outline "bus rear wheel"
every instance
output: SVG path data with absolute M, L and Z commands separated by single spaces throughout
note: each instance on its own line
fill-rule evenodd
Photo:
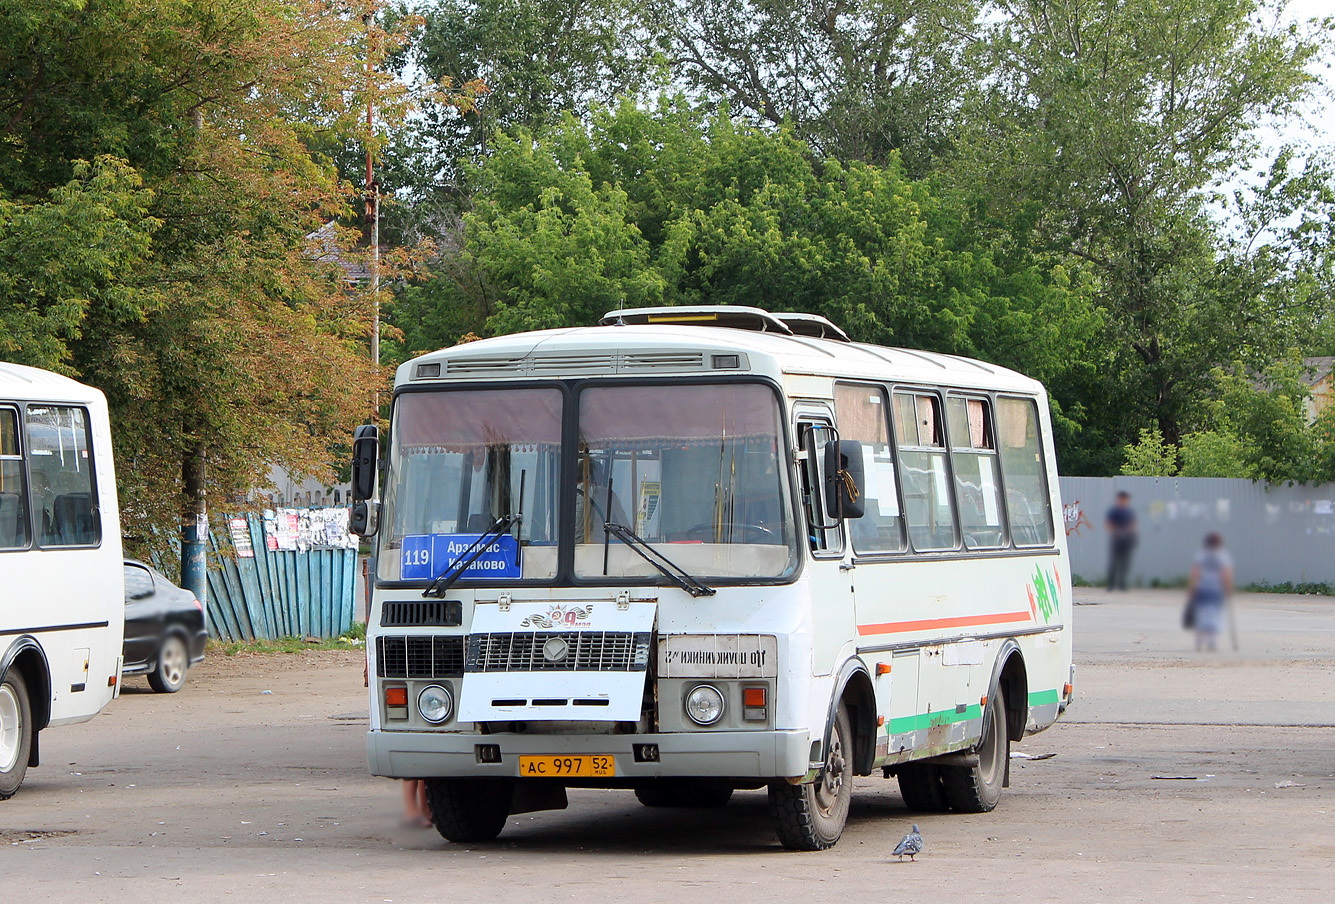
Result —
M 425 779 L 427 800 L 435 826 L 441 835 L 451 842 L 460 843 L 484 842 L 495 839 L 503 829 L 510 812 L 514 789 L 513 781 L 502 779 L 436 779 Z
M 949 805 L 945 794 L 940 767 L 930 763 L 909 763 L 897 767 L 897 777 L 902 797 L 907 808 L 913 811 L 923 813 L 938 813 L 946 811 Z
M 958 812 L 977 813 L 989 812 L 995 808 L 1000 799 L 1009 757 L 1009 740 L 1004 693 L 999 687 L 988 701 L 988 728 L 977 749 L 979 763 L 973 766 L 940 766 L 944 793 L 951 807 Z
M 30 756 L 32 737 L 31 707 L 25 680 L 15 667 L 8 673 L 0 684 L 0 800 L 8 799 L 16 792 L 24 779 Z
M 780 843 L 788 850 L 816 851 L 830 848 L 838 841 L 845 826 L 851 803 L 853 771 L 852 756 L 853 752 L 851 722 L 846 708 L 840 705 L 832 730 L 825 761 L 816 782 L 796 785 L 778 781 L 769 785 L 769 802 Z

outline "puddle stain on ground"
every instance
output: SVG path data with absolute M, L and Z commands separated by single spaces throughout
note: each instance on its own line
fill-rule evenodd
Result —
M 0 829 L 0 843 L 14 845 L 54 839 L 77 834 L 75 830 L 10 829 L 9 829 Z

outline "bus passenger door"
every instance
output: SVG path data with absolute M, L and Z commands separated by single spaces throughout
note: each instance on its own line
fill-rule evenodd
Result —
M 835 439 L 832 413 L 827 406 L 808 403 L 798 407 L 797 422 L 799 465 L 799 492 L 804 513 L 808 548 L 812 557 L 805 571 L 811 594 L 813 614 L 813 670 L 816 675 L 827 675 L 842 664 L 838 660 L 842 649 L 857 637 L 849 556 L 842 525 L 829 514 L 824 495 L 824 452 L 826 444 Z

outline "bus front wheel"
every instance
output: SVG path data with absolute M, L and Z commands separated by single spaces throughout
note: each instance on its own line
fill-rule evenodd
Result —
M 840 839 L 851 806 L 853 769 L 853 736 L 847 708 L 841 705 L 835 719 L 824 764 L 815 782 L 796 785 L 780 782 L 769 784 L 769 802 L 780 842 L 789 850 L 815 851 L 829 849 Z
M 460 843 L 484 842 L 495 839 L 503 829 L 510 812 L 514 789 L 513 781 L 502 779 L 437 779 L 425 780 L 427 800 L 434 824 L 441 835 L 451 842 Z
M 25 682 L 18 669 L 14 667 L 0 683 L 0 800 L 8 799 L 17 791 L 23 780 L 29 761 L 32 739 L 31 707 Z
M 999 801 L 1004 783 L 1009 756 L 1009 740 L 1004 693 L 999 687 L 988 701 L 988 729 L 977 749 L 979 761 L 975 766 L 940 766 L 943 789 L 951 807 L 958 812 L 979 813 L 992 811 Z

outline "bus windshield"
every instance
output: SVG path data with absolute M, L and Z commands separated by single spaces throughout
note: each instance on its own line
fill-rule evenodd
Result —
M 573 544 L 574 579 L 584 582 L 607 579 L 668 582 L 657 568 L 606 527 L 610 523 L 629 531 L 691 576 L 703 580 L 781 579 L 796 570 L 798 548 L 787 480 L 779 455 L 783 446 L 778 401 L 772 389 L 757 383 L 593 386 L 580 391 L 573 412 L 567 412 L 562 391 L 554 387 L 459 389 L 402 393 L 396 401 L 382 513 L 378 576 L 382 581 L 428 582 L 440 576 L 504 517 L 523 516 L 463 573 L 460 581 L 555 581 L 561 544 Z M 571 454 L 562 449 L 562 418 L 577 416 L 577 445 Z M 561 486 L 564 454 L 575 455 L 574 485 Z M 559 516 L 563 502 L 574 515 L 564 531 Z
M 756 382 L 702 385 L 673 384 L 589 387 L 579 395 L 574 569 L 578 578 L 657 576 L 653 566 L 606 531 L 608 522 L 625 527 L 695 578 L 779 578 L 794 570 L 797 558 L 794 525 L 780 453 L 782 447 L 778 402 L 770 389 Z
M 557 518 L 563 395 L 557 388 L 517 388 L 513 389 L 475 389 L 404 393 L 396 401 L 382 519 L 383 540 L 377 568 L 381 580 L 428 581 L 438 576 L 505 516 L 523 515 L 462 578 L 549 580 L 557 576 Z

